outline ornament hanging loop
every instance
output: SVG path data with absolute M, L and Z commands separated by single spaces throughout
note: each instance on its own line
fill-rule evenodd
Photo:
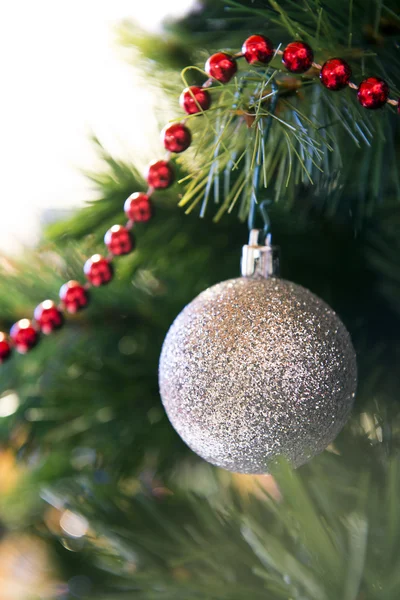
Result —
M 249 236 L 249 243 L 243 246 L 241 264 L 241 273 L 243 277 L 260 277 L 267 278 L 279 276 L 279 248 L 271 245 L 271 234 L 266 235 L 264 246 L 259 244 L 260 230 L 251 228 Z

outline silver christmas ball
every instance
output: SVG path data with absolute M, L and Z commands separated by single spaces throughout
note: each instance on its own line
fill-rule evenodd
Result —
M 303 287 L 281 279 L 241 277 L 220 283 L 201 293 L 176 318 L 165 339 L 160 359 L 159 378 L 161 397 L 171 423 L 188 446 L 207 461 L 231 471 L 246 473 L 266 473 L 277 455 L 285 456 L 295 468 L 323 450 L 334 439 L 345 423 L 351 409 L 356 389 L 356 357 L 348 332 L 336 314 L 327 304 Z

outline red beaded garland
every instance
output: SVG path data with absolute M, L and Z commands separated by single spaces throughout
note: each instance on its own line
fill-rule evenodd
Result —
M 197 86 L 192 86 L 184 89 L 179 98 L 179 103 L 182 109 L 188 114 L 195 114 L 206 110 L 210 108 L 211 102 L 211 96 L 207 90 Z
M 11 345 L 5 333 L 1 332 L 0 333 L 0 364 L 4 363 L 10 356 L 11 354 Z
M 295 41 L 287 45 L 283 53 L 282 61 L 288 70 L 295 73 L 303 73 L 310 69 L 314 58 L 313 51 L 307 43 L 299 41 Z
M 149 185 L 155 189 L 164 189 L 169 187 L 173 183 L 175 178 L 173 169 L 169 162 L 164 160 L 152 162 L 148 168 L 146 178 Z
M 358 100 L 363 107 L 369 109 L 377 109 L 383 107 L 389 96 L 389 86 L 384 80 L 374 77 L 369 77 L 360 83 L 357 95 Z
M 134 193 L 125 201 L 124 210 L 130 222 L 127 226 L 115 225 L 108 230 L 103 240 L 112 256 L 126 254 L 134 248 L 134 242 L 130 230 L 132 223 L 148 221 L 152 215 L 152 208 L 150 196 L 154 189 L 165 189 L 173 183 L 175 176 L 173 168 L 168 160 L 159 160 L 150 164 L 145 175 L 150 188 L 148 193 L 138 192 Z M 9 339 L 4 332 L 0 332 L 0 365 L 10 357 L 13 346 L 19 353 L 26 353 L 38 343 L 39 331 L 48 334 L 62 326 L 64 319 L 60 309 L 52 300 L 46 300 L 37 306 L 34 312 L 34 323 L 28 319 L 22 319 L 12 326 Z M 350 83 L 351 69 L 348 63 L 340 58 L 332 58 L 326 61 L 322 67 L 313 63 L 314 57 L 312 48 L 306 42 L 296 41 L 287 45 L 282 55 L 282 61 L 288 70 L 294 73 L 304 73 L 313 66 L 320 71 L 319 76 L 322 84 L 331 91 L 340 90 L 347 86 L 357 89 L 355 85 Z M 233 56 L 224 52 L 218 52 L 209 57 L 204 68 L 210 77 L 222 83 L 228 83 L 237 71 L 237 58 L 243 56 L 248 63 L 269 63 L 276 53 L 270 40 L 262 35 L 252 35 L 246 39 L 242 46 L 242 53 Z M 369 77 L 359 84 L 357 95 L 358 100 L 363 107 L 370 109 L 381 108 L 386 102 L 397 107 L 397 111 L 400 115 L 400 100 L 389 99 L 389 85 L 383 80 L 376 77 Z M 179 100 L 182 109 L 189 115 L 196 114 L 209 109 L 212 97 L 206 88 L 213 82 L 209 79 L 203 87 L 193 86 L 184 89 Z M 72 279 L 60 288 L 61 309 L 73 314 L 88 305 L 89 298 L 87 287 Z M 165 126 L 162 132 L 162 141 L 167 152 L 181 153 L 191 145 L 191 132 L 183 122 Z M 84 272 L 90 284 L 97 287 L 108 283 L 113 277 L 113 266 L 108 258 L 96 254 L 87 260 L 84 266 Z
M 127 228 L 120 225 L 114 225 L 107 231 L 104 238 L 104 242 L 108 249 L 111 254 L 115 255 L 119 255 L 128 254 L 133 248 L 133 240 L 131 235 Z
M 339 58 L 332 58 L 325 62 L 320 71 L 320 79 L 322 84 L 328 89 L 332 91 L 337 91 L 346 87 L 350 81 L 351 75 L 351 69 L 347 62 Z
M 242 53 L 247 62 L 251 64 L 256 62 L 269 63 L 274 55 L 274 48 L 272 43 L 269 39 L 262 35 L 252 35 L 244 41 L 242 48 Z
M 124 207 L 124 211 L 128 219 L 134 222 L 147 222 L 152 216 L 152 206 L 151 201 L 149 195 L 142 192 L 135 192 L 129 196 L 125 202 Z
M 180 123 L 176 123 L 165 127 L 161 134 L 161 138 L 163 141 L 165 149 L 171 152 L 175 153 L 179 153 L 184 151 L 190 146 L 191 142 L 191 132 L 184 124 Z
M 206 73 L 211 77 L 222 83 L 228 83 L 232 78 L 235 74 L 237 70 L 237 64 L 235 59 L 231 56 L 223 52 L 219 52 L 209 57 L 206 63 L 205 68 Z
M 60 299 L 66 311 L 73 314 L 86 307 L 89 301 L 89 296 L 88 292 L 83 285 L 78 282 L 74 280 L 70 280 L 61 287 L 59 294 Z
M 37 344 L 39 336 L 37 331 L 29 319 L 21 319 L 13 325 L 10 331 L 10 338 L 16 350 L 21 354 L 25 354 Z
M 63 316 L 61 312 L 54 302 L 50 300 L 45 300 L 36 307 L 34 313 L 34 317 L 37 324 L 39 328 L 43 333 L 47 335 L 57 329 L 61 328 L 64 322 Z
M 107 259 L 103 257 L 99 254 L 95 254 L 85 262 L 84 269 L 84 273 L 88 280 L 93 286 L 98 287 L 106 284 L 110 282 L 113 277 L 113 267 Z

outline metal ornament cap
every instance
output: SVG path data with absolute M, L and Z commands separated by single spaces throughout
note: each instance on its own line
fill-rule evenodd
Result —
M 233 279 L 218 284 L 201 293 L 176 318 L 165 339 L 160 358 L 159 373 L 160 392 L 165 409 L 174 428 L 191 449 L 210 463 L 231 471 L 246 473 L 267 473 L 278 456 L 287 458 L 295 468 L 323 450 L 333 441 L 345 423 L 352 407 L 356 388 L 356 357 L 348 332 L 334 311 L 324 302 L 305 288 L 285 280 L 272 277 L 266 278 L 258 276 Z
M 271 245 L 271 236 L 268 234 L 263 245 L 259 245 L 260 230 L 256 229 L 251 229 L 249 236 L 249 240 L 248 244 L 244 245 L 242 249 L 241 266 L 241 273 L 243 277 L 253 277 L 260 276 L 266 278 L 279 275 L 280 268 L 279 265 L 279 247 Z

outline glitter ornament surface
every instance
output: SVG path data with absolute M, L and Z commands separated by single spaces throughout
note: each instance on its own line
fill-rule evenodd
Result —
M 159 380 L 162 400 L 171 423 L 188 446 L 207 461 L 231 471 L 247 473 L 266 473 L 276 456 L 285 456 L 295 468 L 326 448 L 342 428 L 352 407 L 356 386 L 356 357 L 348 332 L 338 317 L 329 306 L 305 288 L 282 279 L 241 277 L 220 283 L 206 290 L 185 307 L 173 323 L 165 339 L 160 359 Z

